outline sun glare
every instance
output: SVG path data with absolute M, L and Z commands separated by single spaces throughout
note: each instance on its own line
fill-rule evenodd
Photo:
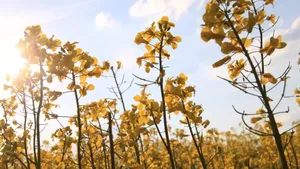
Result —
M 5 48 L 1 50 L 1 57 L 0 68 L 0 72 L 2 75 L 6 75 L 7 74 L 12 75 L 18 73 L 18 70 L 23 66 L 24 62 L 24 61 L 20 56 L 20 52 L 14 45 L 10 45 L 12 46 Z
M 1 59 L 0 64 L 0 99 L 9 96 L 9 95 L 10 94 L 5 91 L 3 91 L 3 84 L 7 83 L 5 81 L 7 75 L 12 76 L 17 74 L 20 68 L 22 68 L 24 63 L 25 63 L 23 59 L 21 59 L 20 55 L 20 51 L 16 48 L 14 44 L 9 44 L 1 45 L 4 43 L 0 43 L 1 48 L 0 51 L 1 51 L 0 58 Z

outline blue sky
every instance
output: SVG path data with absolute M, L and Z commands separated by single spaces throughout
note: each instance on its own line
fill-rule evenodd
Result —
M 173 34 L 181 36 L 183 40 L 176 51 L 170 51 L 172 59 L 166 63 L 171 67 L 167 70 L 167 76 L 175 76 L 182 72 L 189 76 L 189 85 L 197 85 L 196 102 L 203 105 L 205 111 L 203 115 L 211 121 L 210 127 L 215 127 L 221 130 L 226 130 L 232 127 L 236 127 L 241 120 L 239 115 L 234 112 L 231 105 L 236 105 L 236 107 L 247 112 L 254 112 L 261 106 L 256 99 L 244 95 L 225 82 L 216 78 L 216 75 L 226 76 L 227 68 L 214 69 L 210 66 L 223 56 L 218 46 L 214 42 L 206 43 L 200 39 L 200 28 L 206 0 L 127 0 L 121 1 L 113 0 L 109 1 L 101 0 L 25 0 L 0 0 L 0 46 L 1 56 L 0 83 L 4 83 L 5 73 L 10 72 L 16 72 L 17 68 L 13 65 L 20 64 L 14 46 L 23 35 L 23 31 L 26 26 L 40 24 L 44 32 L 49 36 L 53 34 L 64 42 L 69 41 L 78 41 L 81 48 L 94 56 L 98 57 L 99 61 L 108 60 L 112 62 L 119 60 L 123 61 L 123 70 L 119 72 L 120 78 L 124 73 L 129 82 L 133 78 L 132 73 L 145 77 L 143 70 L 135 64 L 135 59 L 143 54 L 144 47 L 135 45 L 133 41 L 137 32 L 141 31 L 152 22 L 167 14 L 176 25 Z M 274 13 L 281 18 L 275 29 L 283 35 L 283 40 L 287 42 L 288 46 L 274 55 L 273 64 L 269 69 L 279 74 L 282 70 L 281 65 L 291 61 L 293 68 L 290 74 L 291 78 L 286 92 L 292 94 L 295 87 L 300 86 L 299 77 L 299 68 L 296 64 L 300 46 L 300 15 L 299 10 L 300 0 L 292 0 L 280 1 L 276 0 L 274 8 L 268 8 L 269 13 Z M 98 88 L 82 101 L 86 102 L 113 96 L 107 89 L 114 83 L 112 78 L 102 78 L 92 81 Z M 292 112 L 288 115 L 283 115 L 277 118 L 286 123 L 288 128 L 291 122 L 300 118 L 299 110 L 293 98 L 282 103 L 290 106 Z M 57 114 L 75 115 L 75 111 L 70 107 L 70 96 L 65 96 L 58 100 L 62 104 Z M 133 96 L 141 90 L 135 85 L 127 91 L 125 95 L 128 107 L 133 103 Z M 177 120 L 175 116 L 171 121 L 171 125 L 178 125 Z M 154 89 L 149 89 L 155 98 L 159 95 Z M 277 91 L 273 95 L 277 95 L 281 92 Z M 54 121 L 52 125 L 58 125 Z M 55 87 L 60 88 L 61 84 Z M 150 75 L 146 77 L 154 77 Z

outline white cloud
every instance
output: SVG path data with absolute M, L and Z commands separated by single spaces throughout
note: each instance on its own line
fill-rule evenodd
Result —
M 295 19 L 291 26 L 292 27 L 283 32 L 283 37 L 288 40 L 290 41 L 293 40 L 300 40 L 300 16 L 296 19 Z
M 110 14 L 111 13 L 107 13 L 101 12 L 96 15 L 95 23 L 97 27 L 101 29 L 104 28 L 111 28 L 115 25 L 116 25 L 117 22 L 114 19 Z
M 199 10 L 203 7 L 205 0 L 200 0 L 200 1 L 197 6 L 197 10 Z
M 299 17 L 296 19 L 295 20 L 292 24 L 291 29 L 299 29 L 300 23 L 300 17 Z
M 300 40 L 300 15 L 299 17 L 295 19 L 289 28 L 285 29 L 276 29 L 275 32 L 275 37 L 279 36 L 277 35 L 282 35 L 282 40 L 286 42 L 289 41 Z M 266 36 L 264 41 L 265 41 L 269 40 L 270 37 L 272 37 L 274 32 L 271 32 L 271 30 L 267 36 Z M 283 26 L 283 22 L 285 22 L 281 19 L 280 18 L 279 23 L 276 24 L 276 28 L 277 27 Z
M 195 1 L 196 0 L 138 0 L 136 3 L 131 6 L 130 11 L 130 15 L 133 17 L 140 17 L 147 18 L 149 19 L 154 17 L 155 18 L 160 17 L 164 15 L 167 15 L 178 20 L 181 16 L 187 12 L 189 8 Z

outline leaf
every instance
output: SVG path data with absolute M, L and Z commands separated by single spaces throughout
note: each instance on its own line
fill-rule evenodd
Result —
M 185 83 L 188 79 L 188 75 L 187 77 L 184 73 L 180 73 L 178 77 L 178 83 L 182 84 L 186 84 Z M 181 79 L 183 82 L 180 82 Z
M 3 90 L 7 90 L 12 88 L 12 87 L 5 84 L 3 86 Z
M 6 125 L 6 123 L 3 118 L 2 120 L 1 118 L 0 123 L 0 127 L 1 131 Z
M 211 38 L 212 40 L 211 35 L 212 37 L 211 33 L 211 30 L 207 27 L 203 27 L 201 33 L 201 39 L 206 42 L 208 42 Z
M 19 145 L 16 149 L 18 153 L 21 153 L 23 150 Z
M 81 76 L 80 77 L 80 84 L 85 83 L 87 78 L 87 76 L 83 75 Z
M 90 134 L 94 134 L 96 132 L 94 128 L 95 127 L 89 127 L 89 132 Z
M 261 117 L 255 117 L 251 118 L 251 123 L 253 123 L 253 124 L 261 120 L 263 118 Z
M 110 63 L 107 61 L 103 61 L 103 68 L 105 71 L 109 71 L 110 67 Z
M 142 65 L 142 61 L 143 57 L 140 57 L 136 59 L 136 63 L 140 66 L 139 67 Z
M 89 90 L 90 91 L 95 89 L 95 86 L 93 84 L 89 84 L 86 88 L 86 90 Z
M 227 54 L 231 53 L 233 51 L 234 47 L 232 43 L 228 42 L 224 42 L 223 44 L 222 42 L 221 49 L 222 53 Z
M 228 70 L 230 79 L 234 79 L 239 76 L 242 70 L 244 70 L 244 69 L 246 65 L 246 61 L 243 60 L 245 59 L 239 59 L 241 60 L 236 61 L 238 60 L 232 62 L 229 64 L 228 65 Z
M 271 37 L 270 40 L 270 44 L 277 49 L 281 49 L 285 47 L 286 47 L 287 44 L 284 42 L 280 42 L 282 41 L 282 37 L 280 34 L 277 38 Z
M 184 124 L 188 124 L 187 123 L 185 119 L 184 120 L 180 120 L 180 123 Z
M 256 16 L 255 15 L 256 21 L 258 24 L 263 24 L 265 16 L 266 17 L 267 16 L 265 11 L 264 10 L 260 10 L 260 12 L 259 10 Z
M 172 43 L 171 46 L 174 51 L 178 46 L 177 43 Z
M 223 65 L 229 61 L 230 61 L 231 57 L 232 56 L 227 56 L 218 61 L 213 64 L 212 67 L 215 68 L 219 67 Z
M 297 100 L 296 101 L 300 107 L 300 97 L 299 97 L 295 99 Z
M 267 55 L 271 55 L 274 51 L 276 49 L 281 49 L 287 46 L 288 45 L 284 42 L 281 42 L 282 37 L 281 36 L 280 34 L 277 38 L 272 37 L 270 38 L 270 42 L 268 42 L 266 43 L 264 48 L 259 52 L 263 53 L 267 53 Z
M 73 83 L 72 81 L 69 85 L 68 83 L 67 89 L 69 90 L 73 90 L 73 89 L 75 85 L 74 81 Z
M 76 48 L 76 53 L 78 54 L 82 53 L 82 49 L 80 48 Z
M 79 90 L 80 95 L 82 96 L 86 96 L 87 94 L 86 90 L 87 89 L 83 88 Z
M 196 91 L 195 88 L 196 87 L 188 86 L 185 88 L 185 92 L 186 91 L 189 93 L 194 93 L 194 95 Z
M 51 75 L 47 77 L 47 82 L 50 83 L 54 80 L 53 79 Z
M 150 119 L 146 116 L 140 116 L 138 121 L 139 121 L 140 124 L 147 124 Z
M 282 49 L 286 47 L 288 45 L 284 42 L 280 42 L 278 46 L 277 45 L 277 49 Z
M 265 110 L 261 109 L 258 109 L 256 112 L 256 114 L 262 114 L 266 113 Z
M 162 50 L 162 53 L 164 57 L 165 55 L 168 60 L 170 57 L 170 55 L 167 50 Z M 154 56 L 152 56 L 148 58 L 151 58 L 154 63 L 155 61 L 155 57 Z M 176 43 L 176 47 L 177 49 L 177 45 Z
M 5 128 L 4 132 L 9 141 L 11 141 L 15 138 L 16 134 L 14 133 L 16 133 L 12 127 L 10 127 L 6 129 Z
M 102 72 L 102 69 L 98 66 L 99 67 L 95 67 L 92 71 L 88 72 L 88 76 L 96 76 L 97 78 L 101 76 Z
M 97 65 L 98 63 L 98 59 L 96 57 L 92 57 L 92 63 L 93 65 Z
M 117 61 L 117 69 L 120 69 L 121 67 L 121 62 L 119 61 Z
M 276 21 L 276 16 L 273 14 L 272 14 L 266 18 L 267 20 L 274 24 Z
M 147 65 L 145 65 L 145 69 L 146 73 L 149 73 L 150 71 L 150 67 L 147 63 Z
M 145 45 L 145 49 L 146 47 L 147 51 L 151 52 L 149 51 L 152 51 L 152 47 L 149 45 Z
M 180 36 L 176 36 L 175 39 L 176 42 L 181 42 L 182 40 L 182 38 Z
M 256 19 L 255 21 L 254 14 L 252 12 L 248 12 L 248 25 L 247 29 L 248 33 L 251 33 L 255 24 L 256 24 Z
M 271 55 L 275 50 L 275 48 L 274 47 L 270 47 L 267 51 L 267 55 Z
M 16 125 L 19 123 L 15 120 L 13 120 L 13 125 L 17 126 Z
M 274 0 L 264 0 L 265 4 L 265 5 L 272 4 L 274 7 Z
M 210 121 L 209 120 L 205 120 L 202 124 L 202 125 L 205 129 L 210 123 Z
M 121 133 L 116 134 L 121 137 L 125 137 L 127 134 L 123 132 L 119 132 Z
M 252 44 L 252 40 L 251 39 L 243 38 L 242 37 L 242 41 L 244 45 L 246 48 L 250 46 Z
M 169 22 L 169 20 L 168 16 L 163 16 L 161 19 L 161 21 L 165 22 Z
M 135 97 L 134 95 L 134 99 L 137 103 L 138 102 L 141 100 L 141 96 L 140 95 L 136 95 Z
M 201 33 L 201 39 L 206 42 L 207 42 L 212 39 L 215 39 L 217 41 L 221 41 L 225 38 L 225 34 L 220 34 L 222 33 L 217 34 L 212 32 L 209 27 L 203 27 Z
M 269 97 L 267 97 L 267 101 L 271 102 L 272 101 L 274 100 Z
M 266 73 L 262 75 L 261 83 L 264 85 L 265 85 L 269 82 L 273 84 L 276 84 L 277 83 L 277 79 L 271 74 L 270 73 Z
M 275 46 L 275 48 L 279 45 L 281 37 L 280 39 L 280 37 L 276 38 L 272 37 L 270 39 L 270 43 L 274 48 Z
M 43 34 L 39 36 L 39 42 L 41 46 L 43 46 L 47 44 L 48 39 L 46 35 L 44 34 Z
M 75 85 L 74 89 L 80 89 L 81 88 L 80 85 Z
M 134 42 L 138 45 L 140 45 L 142 43 L 148 44 L 149 42 L 143 38 L 144 37 L 140 34 L 142 33 L 138 33 L 135 38 Z
M 54 101 L 63 94 L 61 93 L 63 92 L 55 91 L 49 91 L 47 94 L 49 99 L 51 100 L 49 101 Z
M 300 95 L 300 91 L 297 87 L 294 91 L 295 96 L 296 95 Z

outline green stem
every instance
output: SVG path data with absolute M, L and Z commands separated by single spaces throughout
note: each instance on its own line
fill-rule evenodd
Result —
M 109 136 L 110 148 L 111 164 L 111 169 L 115 169 L 115 164 L 114 149 L 113 135 L 112 130 L 112 112 L 108 112 L 109 128 Z
M 79 99 L 77 91 L 78 90 L 74 88 L 75 101 L 76 101 L 77 114 L 78 130 L 77 148 L 77 156 L 78 168 L 81 169 L 82 169 L 81 158 L 82 160 L 81 152 L 81 148 L 82 132 L 81 119 L 80 112 L 80 108 Z M 72 80 L 74 84 L 75 87 L 76 85 L 76 81 L 74 71 L 72 73 Z
M 43 83 L 43 76 L 44 70 L 43 72 L 42 62 L 39 63 L 40 71 L 40 78 L 39 76 L 40 80 L 39 79 L 40 83 L 40 97 L 39 102 L 38 109 L 36 113 L 37 113 L 36 120 L 36 127 L 37 143 L 37 160 L 38 158 L 37 165 L 37 169 L 41 169 L 41 149 L 40 126 L 40 117 L 41 111 L 43 100 L 43 94 L 44 96 L 43 89 L 44 91 L 43 86 L 44 88 Z
M 167 118 L 166 105 L 165 101 L 164 86 L 164 80 L 163 78 L 164 74 L 164 70 L 162 62 L 162 52 L 163 48 L 164 34 L 163 34 L 160 41 L 159 56 L 159 72 L 160 72 L 159 76 L 160 78 L 159 82 L 161 97 L 162 101 L 163 119 L 164 128 L 165 132 L 166 140 L 167 149 L 169 156 L 170 161 L 172 169 L 175 169 L 175 165 L 170 142 L 168 130 Z
M 28 169 L 30 169 L 30 164 L 28 154 L 27 139 L 27 135 L 28 133 L 26 131 L 27 127 L 27 118 L 28 114 L 26 105 L 25 94 L 23 90 L 23 102 L 25 115 L 24 118 L 24 128 L 23 126 L 24 133 L 26 132 L 26 135 L 23 135 L 24 143 L 25 156 Z

